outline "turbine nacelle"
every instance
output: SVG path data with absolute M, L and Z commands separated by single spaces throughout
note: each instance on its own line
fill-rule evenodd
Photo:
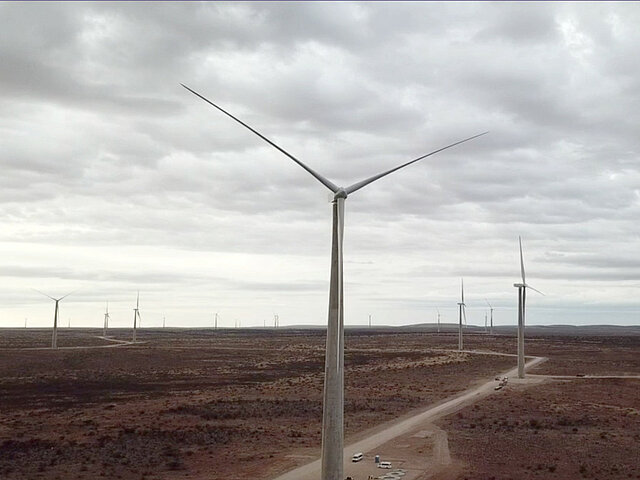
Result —
M 340 198 L 346 199 L 348 196 L 348 194 L 345 188 L 340 187 L 335 193 L 333 196 L 333 199 L 336 200 Z

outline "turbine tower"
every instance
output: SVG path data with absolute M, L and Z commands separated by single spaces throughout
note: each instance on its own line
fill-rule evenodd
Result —
M 274 314 L 274 328 L 280 327 L 279 326 L 279 316 L 278 314 Z
M 163 316 L 163 329 L 166 328 L 166 316 Z
M 371 318 L 371 314 L 369 314 L 368 317 L 368 327 L 371 328 L 372 324 Z
M 485 300 L 490 309 L 490 334 L 493 335 L 493 310 L 494 310 L 492 306 L 488 301 L 486 298 Z
M 214 329 L 216 329 L 217 331 L 218 325 L 218 312 L 216 312 L 214 316 Z
M 52 340 L 51 349 L 57 349 L 57 326 L 58 322 L 59 302 L 74 292 L 71 292 L 57 299 L 37 290 L 33 289 L 37 292 L 55 301 L 54 320 L 52 336 Z
M 108 325 L 110 317 L 108 310 L 108 301 L 106 304 L 106 308 L 104 316 L 103 333 L 103 337 L 106 337 L 107 333 Z
M 141 318 L 139 312 L 139 292 L 138 290 L 136 304 L 136 308 L 134 308 L 133 327 L 133 329 L 132 342 L 136 343 L 136 337 L 137 323 L 140 322 L 141 324 Z
M 521 238 L 519 235 L 519 244 L 521 271 L 522 283 L 518 283 L 514 284 L 514 287 L 518 288 L 518 338 L 517 343 L 518 365 L 518 378 L 525 378 L 524 338 L 525 316 L 526 290 L 528 288 L 544 296 L 544 294 L 527 284 L 525 278 L 525 273 Z
M 183 87 L 256 135 L 296 163 L 332 192 L 332 244 L 327 336 L 326 345 L 321 462 L 321 480 L 343 480 L 343 454 L 344 432 L 343 420 L 344 412 L 344 346 L 343 257 L 344 209 L 345 201 L 349 195 L 377 180 L 407 166 L 447 149 L 478 137 L 488 132 L 481 133 L 445 146 L 407 162 L 344 188 L 338 186 L 312 169 L 262 134 L 203 96 L 183 84 Z
M 437 333 L 440 333 L 440 313 L 438 307 L 437 310 Z
M 463 317 L 466 326 L 466 311 L 465 307 L 466 307 L 464 300 L 464 286 L 463 279 L 461 279 L 461 301 L 462 302 L 458 303 L 459 309 L 459 318 L 458 341 L 458 350 L 461 351 L 463 350 Z

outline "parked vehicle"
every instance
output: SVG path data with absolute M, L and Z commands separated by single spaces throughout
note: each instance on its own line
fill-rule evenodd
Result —
M 352 462 L 358 462 L 362 460 L 363 458 L 363 453 L 357 453 L 352 456 Z
M 392 467 L 392 466 L 391 462 L 385 461 L 378 463 L 378 468 L 391 469 Z

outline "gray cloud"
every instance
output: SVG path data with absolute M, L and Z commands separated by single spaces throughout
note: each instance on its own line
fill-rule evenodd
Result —
M 132 288 L 148 289 L 152 302 L 175 309 L 174 294 L 190 305 L 193 319 L 213 303 L 253 319 L 275 307 L 300 323 L 320 320 L 326 314 L 330 213 L 326 189 L 291 161 L 178 85 L 184 82 L 227 108 L 337 183 L 347 185 L 466 136 L 489 129 L 491 134 L 412 166 L 354 194 L 347 203 L 345 272 L 352 318 L 366 317 L 369 301 L 392 306 L 377 316 L 390 323 L 416 321 L 431 304 L 456 301 L 458 276 L 470 278 L 470 295 L 512 302 L 513 277 L 518 278 L 516 236 L 525 237 L 527 265 L 558 306 L 595 302 L 629 309 L 630 283 L 639 277 L 640 139 L 640 67 L 632 60 L 640 56 L 640 9 L 636 4 L 364 3 L 281 2 L 9 4 L 0 4 L 0 162 L 0 253 L 4 254 L 4 304 L 29 306 L 21 297 L 30 285 L 53 284 L 62 290 L 87 282 L 96 293 L 86 294 L 88 318 L 91 299 L 101 295 L 126 298 Z M 1 323 L 24 317 L 24 312 L 13 309 L 0 316 Z

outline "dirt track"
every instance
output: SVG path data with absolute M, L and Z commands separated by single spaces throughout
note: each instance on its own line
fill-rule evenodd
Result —
M 363 478 L 371 474 L 377 474 L 375 466 L 368 465 L 369 468 L 363 468 L 366 462 L 355 464 L 351 463 L 351 455 L 355 452 L 363 452 L 371 459 L 375 453 L 385 455 L 385 444 L 391 442 L 398 443 L 404 436 L 415 435 L 417 430 L 423 430 L 429 426 L 438 419 L 457 411 L 495 392 L 494 388 L 498 382 L 494 380 L 490 380 L 476 387 L 471 388 L 456 396 L 409 417 L 393 423 L 361 440 L 346 446 L 344 450 L 344 469 L 346 475 L 356 478 Z M 279 476 L 274 480 L 317 480 L 320 476 L 320 459 Z M 412 470 L 410 466 L 416 460 L 409 450 L 401 462 L 402 467 L 406 470 Z M 450 461 L 448 454 L 448 448 L 440 444 L 439 448 L 442 453 L 436 456 L 441 460 L 448 459 L 443 465 L 448 465 Z M 527 362 L 526 366 L 528 370 L 548 359 L 542 357 L 535 357 Z M 500 377 L 517 375 L 517 367 L 504 372 L 496 372 Z M 422 474 L 418 471 L 414 475 L 410 474 L 405 476 L 405 480 L 411 480 Z M 491 355 L 491 352 L 482 352 L 481 355 Z M 511 356 L 513 355 L 499 353 L 498 356 Z

